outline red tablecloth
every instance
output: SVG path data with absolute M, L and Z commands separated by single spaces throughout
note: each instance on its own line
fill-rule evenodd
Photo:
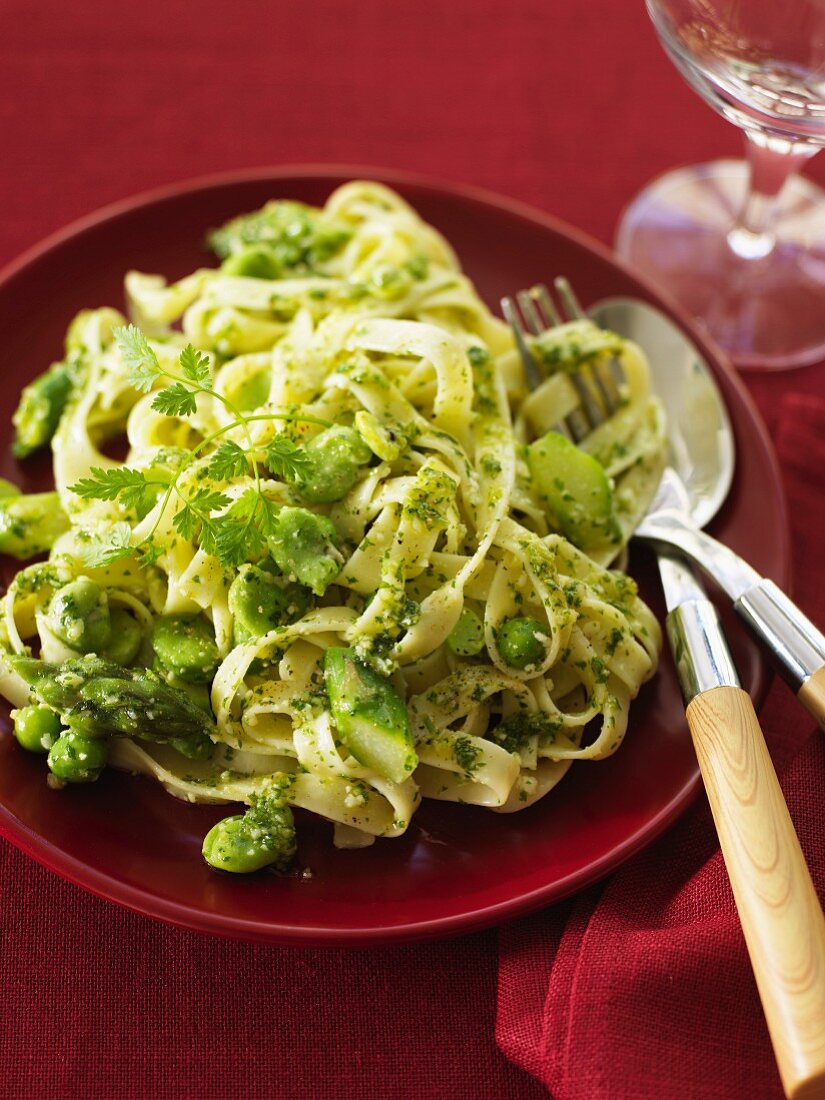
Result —
M 739 136 L 686 89 L 663 56 L 638 0 L 405 2 L 306 0 L 165 1 L 5 0 L 0 5 L 0 127 L 3 167 L 0 183 L 0 263 L 70 219 L 139 189 L 224 168 L 291 162 L 333 161 L 402 167 L 486 185 L 543 207 L 608 241 L 622 205 L 650 178 L 676 164 L 739 153 Z M 679 875 L 704 876 L 699 896 L 710 908 L 725 890 L 704 808 L 605 886 L 513 926 L 441 944 L 359 952 L 277 950 L 220 942 L 157 925 L 86 896 L 0 843 L 0 1095 L 11 1097 L 403 1097 L 529 1097 L 545 1095 L 544 1087 L 502 1055 L 494 1039 L 500 939 L 499 1040 L 506 1051 L 563 1095 L 590 1098 L 688 1096 L 703 1081 L 703 1096 L 774 1096 L 777 1088 L 753 989 L 745 988 L 732 1031 L 725 1003 L 702 1002 L 702 957 L 680 975 L 691 981 L 668 998 L 668 975 L 639 969 L 641 982 L 659 981 L 658 1017 L 631 1044 L 628 1024 L 588 1036 L 588 1016 L 602 1029 L 601 1013 L 630 1011 L 640 1000 L 600 997 L 591 977 L 600 960 L 587 933 L 600 921 L 622 945 L 621 902 L 631 888 L 645 893 L 668 845 L 685 852 Z M 787 760 L 813 725 L 778 684 L 762 716 L 777 758 Z M 824 391 L 821 367 L 753 381 L 752 388 L 773 429 L 777 428 L 782 394 Z M 664 922 L 663 944 L 682 921 L 707 915 L 679 910 L 682 879 L 658 887 L 644 911 L 647 931 Z M 745 960 L 727 901 L 715 922 L 708 917 L 703 934 L 715 936 L 737 992 Z M 697 1061 L 690 1028 L 706 1027 L 705 1009 L 719 1025 L 716 1059 Z M 569 1031 L 559 1013 L 570 1010 L 570 983 L 585 991 Z M 803 805 L 798 819 L 808 842 L 818 841 L 817 824 Z M 534 981 L 519 985 L 525 959 L 534 970 Z M 822 546 L 821 517 L 809 554 Z M 823 181 L 825 164 L 814 163 L 810 174 Z

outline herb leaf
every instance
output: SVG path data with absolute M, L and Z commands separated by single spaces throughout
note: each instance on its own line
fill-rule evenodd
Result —
M 119 467 L 108 469 L 93 467 L 90 471 L 90 476 L 82 479 L 69 488 L 83 499 L 91 500 L 95 499 L 107 501 L 119 500 L 125 507 L 139 509 L 149 495 L 154 495 L 154 489 L 142 471 L 125 467 Z
M 172 521 L 175 528 L 185 539 L 192 540 L 196 538 L 200 529 L 200 541 L 202 548 L 211 554 L 215 551 L 209 547 L 214 545 L 216 539 L 215 522 L 211 517 L 211 513 L 227 507 L 231 502 L 225 494 L 202 487 L 194 493 L 175 514 Z
M 279 507 L 262 495 L 259 496 L 259 512 L 258 525 L 263 536 L 268 539 L 274 534 L 279 510 Z
M 216 541 L 216 554 L 221 562 L 226 565 L 239 565 L 250 558 L 259 556 L 265 548 L 265 538 L 255 521 L 264 499 L 255 487 L 251 487 L 234 501 L 229 509 L 221 518 Z
M 275 436 L 266 446 L 264 456 L 264 463 L 268 470 L 277 477 L 292 482 L 298 480 L 311 471 L 313 463 L 311 455 L 302 447 L 283 436 Z
M 132 529 L 127 522 L 118 522 L 108 529 L 104 538 L 97 538 L 85 548 L 83 556 L 87 565 L 91 567 L 102 567 L 110 564 L 122 557 L 128 556 L 134 553 L 134 549 L 131 544 Z
M 129 371 L 132 384 L 141 392 L 148 393 L 163 373 L 155 353 L 149 345 L 143 333 L 134 324 L 114 329 L 115 339 L 125 364 Z
M 210 361 L 208 356 L 200 353 L 190 344 L 185 347 L 181 353 L 179 359 L 181 368 L 185 377 L 192 382 L 204 387 L 209 387 L 211 382 Z
M 234 499 L 220 490 L 203 486 L 188 495 L 179 485 L 179 476 L 199 451 L 230 428 L 242 428 L 249 439 L 248 419 L 213 389 L 209 355 L 188 344 L 179 354 L 181 376 L 165 369 L 139 328 L 131 324 L 115 330 L 115 337 L 134 387 L 145 393 L 151 392 L 159 380 L 166 379 L 169 383 L 152 395 L 152 408 L 166 417 L 187 417 L 197 412 L 197 393 L 208 393 L 223 401 L 236 418 L 225 428 L 207 437 L 169 473 L 171 481 L 125 467 L 109 469 L 94 467 L 71 488 L 84 500 L 116 501 L 143 517 L 158 500 L 158 493 L 165 487 L 161 509 L 150 534 L 132 545 L 133 532 L 128 522 L 113 523 L 103 538 L 94 537 L 86 555 L 90 565 L 104 565 L 130 554 L 143 566 L 151 565 L 163 554 L 163 547 L 152 539 L 174 490 L 181 503 L 172 516 L 172 525 L 182 538 L 199 544 L 206 554 L 214 555 L 225 566 L 236 566 L 263 554 L 278 525 L 279 506 L 262 495 L 259 479 L 261 450 L 250 441 L 249 451 L 232 440 L 223 439 L 209 456 L 201 473 L 216 483 L 248 475 L 251 465 L 255 482 Z M 296 484 L 312 473 L 316 464 L 310 451 L 280 434 L 263 446 L 263 464 L 274 476 Z M 271 419 L 302 420 L 300 416 L 272 414 Z M 330 247 L 337 248 L 343 242 L 330 239 Z
M 263 540 L 259 532 L 250 519 L 245 522 L 226 518 L 222 520 L 217 530 L 214 554 L 224 566 L 237 566 L 253 557 L 259 556 L 263 547 Z
M 199 512 L 210 513 L 226 508 L 230 505 L 231 501 L 229 497 L 220 491 L 203 488 L 199 488 L 189 500 L 189 504 Z
M 179 381 L 172 385 L 159 391 L 155 396 L 152 402 L 151 407 L 164 415 L 176 417 L 185 417 L 194 414 L 197 407 L 195 394 Z
M 217 448 L 210 458 L 207 468 L 207 475 L 211 478 L 218 480 L 242 476 L 248 472 L 248 461 L 246 453 L 237 443 L 225 439 Z

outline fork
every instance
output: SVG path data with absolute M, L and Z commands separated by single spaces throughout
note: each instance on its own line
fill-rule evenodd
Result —
M 715 610 L 685 558 L 657 546 L 657 558 L 668 608 L 667 629 L 686 706 L 686 715 L 727 868 L 782 1080 L 788 1097 L 825 1095 L 825 1046 L 822 1039 L 822 1020 L 825 1016 L 825 921 L 750 698 L 742 689 Z M 560 306 L 556 306 L 546 286 L 539 285 L 502 300 L 502 311 L 512 330 L 531 386 L 542 380 L 527 340 L 566 320 L 580 320 L 586 316 L 565 278 L 554 280 Z M 609 365 L 598 362 L 569 375 L 581 403 L 557 428 L 578 443 L 619 408 L 624 377 L 620 362 L 614 358 Z M 668 469 L 676 488 L 685 489 L 676 471 Z
M 518 292 L 515 299 L 507 297 L 501 299 L 503 315 L 511 327 L 524 366 L 528 384 L 534 389 L 543 379 L 527 342 L 527 335 L 539 336 L 545 331 L 562 323 L 565 319 L 580 320 L 587 318 L 568 281 L 559 277 L 554 283 L 561 303 L 561 309 L 556 307 L 545 284 L 540 284 Z M 589 380 L 583 371 L 572 371 L 568 376 L 581 404 L 573 410 L 556 428 L 577 443 L 619 408 L 621 401 L 621 388 L 625 380 L 620 361 L 613 356 L 607 370 L 594 369 Z

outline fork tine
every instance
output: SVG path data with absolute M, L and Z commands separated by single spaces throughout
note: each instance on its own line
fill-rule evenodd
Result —
M 528 290 L 519 291 L 514 298 L 508 296 L 501 299 L 502 313 L 511 328 L 531 386 L 537 386 L 543 379 L 526 339 L 527 335 L 540 336 L 542 332 L 566 321 L 582 319 L 586 316 L 568 280 L 558 276 L 554 281 L 554 287 L 559 299 L 559 308 L 545 284 L 536 284 Z M 592 381 L 580 370 L 571 371 L 568 376 L 581 404 L 555 428 L 578 443 L 620 406 L 620 387 L 623 376 L 621 365 L 615 359 L 611 362 L 612 380 L 615 386 L 615 394 L 600 370 L 592 368 L 588 371 Z
M 623 366 L 620 360 L 614 356 L 610 361 L 609 365 L 613 384 L 615 388 L 616 396 L 616 409 L 622 404 L 622 388 L 627 381 Z
M 500 299 L 500 303 L 503 315 L 508 324 L 513 328 L 514 333 L 521 333 L 521 323 L 515 309 L 515 305 L 512 298 L 507 296 Z
M 613 413 L 619 408 L 621 400 L 616 381 L 616 376 L 614 365 L 620 366 L 615 358 L 611 360 L 609 369 L 611 373 L 610 379 L 614 386 L 608 385 L 608 381 L 604 374 L 598 369 L 593 369 L 592 374 L 598 391 L 609 414 Z
M 564 307 L 564 311 L 567 315 L 569 319 L 581 319 L 586 316 L 568 280 L 564 277 L 560 276 L 554 280 L 554 285 Z
M 592 429 L 603 423 L 606 418 L 582 374 L 577 370 L 569 372 L 569 377 L 581 401 L 583 410 Z
M 533 298 L 530 292 L 523 290 L 517 294 L 517 300 L 528 329 L 532 335 L 539 336 L 546 326 L 537 309 Z
M 552 327 L 560 324 L 560 318 L 551 298 L 546 284 L 538 284 L 531 289 L 530 294 L 536 303 L 540 313 L 543 317 L 546 327 Z
M 571 411 L 565 419 L 564 423 L 570 435 L 575 443 L 579 442 L 590 433 L 592 426 L 587 415 L 582 408 L 578 408 Z
M 621 363 L 613 356 L 609 364 L 610 378 L 602 371 L 594 369 L 590 372 L 609 416 L 621 406 L 621 387 L 625 380 Z M 554 280 L 554 285 L 563 303 L 568 316 L 577 319 L 587 317 L 568 280 L 561 275 Z
M 523 363 L 529 384 L 533 387 L 537 386 L 541 380 L 541 376 L 531 352 L 527 345 L 525 338 L 525 329 L 520 315 L 515 303 L 512 298 L 508 296 L 501 299 L 501 305 L 503 316 L 512 329 L 519 353 Z
M 593 429 L 606 420 L 605 409 L 612 412 L 611 403 L 606 394 L 598 371 L 590 372 L 595 375 L 598 389 L 604 404 L 604 409 L 581 370 L 570 371 L 569 378 L 577 393 L 588 429 Z M 561 309 L 552 311 L 563 320 L 575 320 L 584 318 L 585 314 L 567 279 L 563 277 L 557 277 L 554 281 L 554 287 L 561 301 Z M 545 286 L 545 293 L 553 305 Z

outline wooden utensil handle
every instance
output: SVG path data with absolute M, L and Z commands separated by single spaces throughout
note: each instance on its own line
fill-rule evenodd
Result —
M 825 1096 L 825 921 L 749 695 L 739 687 L 717 687 L 694 697 L 686 712 L 726 864 L 786 1095 L 798 1100 Z
M 825 665 L 822 665 L 800 688 L 796 696 L 804 707 L 814 716 L 821 728 L 825 731 Z

